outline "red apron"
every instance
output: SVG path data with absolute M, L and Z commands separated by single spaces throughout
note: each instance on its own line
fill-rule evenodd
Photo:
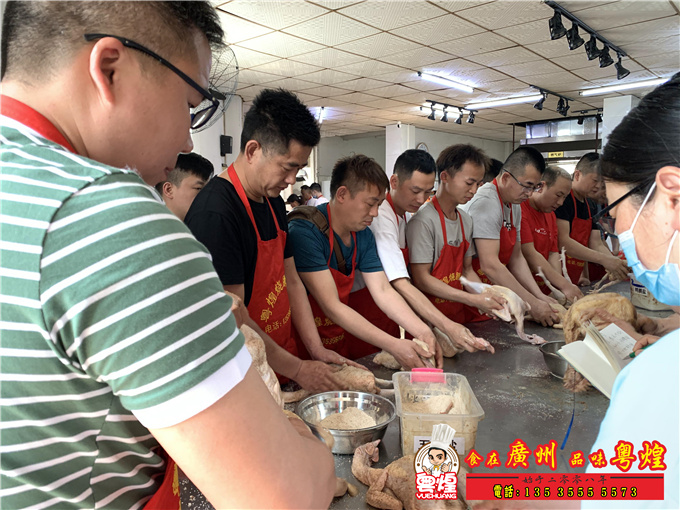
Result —
M 457 247 L 448 244 L 445 217 L 436 196 L 432 198 L 432 203 L 438 213 L 441 224 L 444 245 L 432 270 L 431 275 L 454 289 L 464 290 L 460 281 L 464 266 L 464 258 L 470 244 L 466 239 L 464 227 L 460 211 L 458 215 L 462 236 L 461 244 Z M 447 317 L 455 322 L 462 323 L 468 320 L 467 307 L 462 303 L 443 299 L 426 294 L 435 307 Z
M 349 299 L 349 306 L 359 313 L 368 321 L 379 329 L 397 338 L 400 338 L 400 332 L 399 325 L 390 319 L 379 307 L 373 299 L 368 288 L 364 287 L 358 291 L 351 293 Z M 349 346 L 349 358 L 354 360 L 380 351 L 380 349 L 346 332 L 345 339 Z M 390 193 L 386 193 L 386 199 L 392 208 L 397 219 L 397 226 L 401 220 L 406 222 L 405 217 L 400 218 L 395 209 L 393 203 Z M 401 250 L 407 269 L 409 263 L 408 246 Z
M 258 325 L 267 334 L 280 346 L 293 355 L 297 355 L 296 343 L 292 336 L 291 321 L 291 312 L 285 274 L 284 261 L 284 250 L 286 242 L 287 233 L 280 228 L 270 202 L 267 200 L 274 221 L 277 227 L 277 237 L 266 242 L 261 239 L 252 211 L 249 201 L 232 164 L 228 170 L 228 174 L 249 216 L 257 237 L 257 259 L 252 292 L 247 308 L 250 316 Z M 279 376 L 280 382 L 284 383 L 289 380 Z
M 577 203 L 572 191 L 570 194 L 572 198 L 574 206 L 574 217 L 571 224 L 570 231 L 570 238 L 582 245 L 588 247 L 590 235 L 592 230 L 592 217 L 589 205 L 586 198 L 585 201 L 588 211 L 589 219 L 582 219 L 577 217 Z M 579 279 L 584 267 L 584 261 L 571 257 L 567 254 L 566 259 L 567 271 L 573 284 L 578 284 Z
M 62 146 L 72 153 L 76 153 L 75 149 L 64 136 L 47 118 L 27 105 L 8 96 L 3 95 L 0 99 L 1 111 L 2 115 L 12 118 L 31 128 L 47 139 Z M 177 467 L 174 461 L 163 451 L 161 455 L 167 458 L 165 474 L 163 481 L 158 490 L 143 507 L 150 510 L 180 509 L 179 488 L 177 478 Z
M 499 251 L 498 256 L 501 263 L 505 265 L 509 262 L 515 246 L 517 233 L 516 228 L 514 225 L 512 210 L 512 204 L 510 207 L 510 222 L 509 229 L 506 225 L 501 227 L 499 243 Z M 480 268 L 479 258 L 474 258 L 472 263 L 475 270 L 483 283 L 494 284 L 486 276 Z M 497 184 L 497 179 L 493 179 L 493 183 L 496 188 L 502 213 L 503 213 L 503 204 Z
M 547 260 L 548 262 L 551 250 L 555 247 L 557 232 L 552 229 L 554 221 L 550 222 L 550 217 L 555 212 L 547 213 L 536 211 L 530 204 L 528 199 L 521 204 L 522 212 L 522 244 L 525 244 L 525 227 L 531 231 L 531 237 L 535 250 Z M 546 295 L 550 295 L 551 291 L 540 276 L 534 275 L 534 278 L 540 290 Z
M 347 333 L 330 319 L 325 314 L 312 295 L 308 295 L 316 326 L 323 345 L 326 348 L 334 351 L 345 357 L 349 358 L 349 347 L 346 338 Z M 357 248 L 356 241 L 356 234 L 352 232 L 354 247 L 350 274 L 346 275 L 339 271 L 330 267 L 330 263 L 334 246 L 334 235 L 331 222 L 331 212 L 330 205 L 327 209 L 328 216 L 330 253 L 327 263 L 336 287 L 340 301 L 345 305 L 349 305 L 349 297 L 354 281 Z M 300 337 L 297 333 L 295 339 L 298 348 L 299 356 L 303 359 L 310 359 L 310 355 Z

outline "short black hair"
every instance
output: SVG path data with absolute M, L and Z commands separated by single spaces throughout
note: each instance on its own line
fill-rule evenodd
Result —
M 428 456 L 432 450 L 436 450 L 443 451 L 444 455 L 444 459 L 446 460 L 448 455 L 447 456 L 447 451 L 444 449 L 436 447 L 432 447 L 428 449 Z
M 302 197 L 301 197 L 296 194 L 292 194 L 287 198 L 286 203 L 291 204 L 293 203 L 291 202 L 297 202 L 301 204 L 302 204 Z
M 302 185 L 300 189 L 301 189 L 301 192 L 307 190 L 311 189 L 310 188 L 310 186 L 306 185 Z
M 308 187 L 313 191 L 317 191 L 320 192 L 322 191 L 321 186 L 319 183 L 315 182 Z
M 167 180 L 177 186 L 179 186 L 182 180 L 189 174 L 196 176 L 207 182 L 211 178 L 214 173 L 214 166 L 208 159 L 196 153 L 182 153 L 178 155 L 175 167 L 169 174 Z M 173 173 L 180 177 L 176 183 Z
M 388 190 L 389 182 L 387 176 L 381 167 L 374 159 L 364 155 L 356 155 L 340 159 L 335 165 L 332 171 L 330 189 L 332 198 L 334 198 L 337 191 L 341 186 L 345 186 L 353 197 L 368 186 L 375 186 L 384 193 Z
M 591 152 L 583 155 L 579 160 L 574 170 L 579 170 L 583 175 L 587 175 L 592 173 L 596 173 L 600 174 L 600 168 L 599 164 L 600 154 L 595 152 Z
M 439 156 L 436 163 L 438 174 L 441 181 L 441 173 L 445 171 L 452 176 L 459 172 L 464 164 L 469 161 L 476 165 L 484 167 L 485 173 L 490 163 L 489 159 L 486 155 L 483 150 L 469 144 L 455 144 L 444 149 Z
M 540 152 L 535 148 L 526 146 L 522 146 L 513 151 L 506 160 L 503 165 L 503 169 L 511 173 L 516 177 L 524 175 L 527 166 L 533 166 L 541 175 L 544 173 L 546 165 L 545 160 Z
M 244 151 L 247 143 L 251 140 L 258 141 L 265 153 L 283 154 L 287 152 L 291 140 L 295 140 L 302 145 L 308 147 L 315 147 L 320 142 L 320 130 L 317 121 L 309 110 L 294 93 L 280 88 L 278 89 L 265 89 L 256 96 L 251 107 L 245 115 L 241 137 L 241 145 L 240 150 Z
M 545 188 L 550 188 L 557 182 L 558 178 L 562 177 L 571 181 L 571 175 L 564 169 L 558 166 L 548 165 L 542 175 L 542 179 L 545 184 Z
M 497 159 L 493 158 L 490 160 L 490 164 L 485 173 L 484 178 L 484 182 L 490 182 L 497 177 L 503 167 L 503 162 Z
M 408 180 L 416 170 L 427 175 L 432 174 L 436 172 L 436 165 L 432 156 L 426 151 L 415 149 L 410 149 L 403 152 L 397 159 L 394 165 L 393 173 L 397 175 L 400 181 Z
M 177 55 L 193 55 L 196 50 L 193 35 L 196 30 L 205 35 L 214 51 L 224 47 L 224 34 L 216 9 L 207 1 L 155 1 L 133 2 L 93 1 L 8 1 L 2 17 L 1 78 L 19 79 L 29 83 L 43 82 L 68 64 L 77 51 L 89 44 L 82 36 L 88 32 L 113 34 L 134 40 L 170 60 Z M 145 67 L 154 62 L 147 57 L 140 57 L 139 64 Z

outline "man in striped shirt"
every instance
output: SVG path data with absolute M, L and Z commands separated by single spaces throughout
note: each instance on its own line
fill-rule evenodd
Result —
M 178 219 L 155 199 L 150 186 L 164 180 L 178 153 L 192 150 L 189 130 L 207 122 L 217 104 L 208 90 L 211 48 L 221 46 L 223 34 L 215 12 L 208 2 L 8 2 L 3 16 L 0 205 L 0 406 L 1 505 L 6 508 L 142 508 L 158 488 L 165 464 L 158 451 L 161 444 L 216 507 L 320 507 L 329 505 L 335 485 L 332 457 L 325 446 L 284 418 L 254 369 L 220 283 L 205 251 Z M 253 458 L 267 458 L 267 471 L 249 461 Z

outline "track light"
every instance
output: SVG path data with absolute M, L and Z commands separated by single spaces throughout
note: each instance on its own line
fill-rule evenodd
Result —
M 456 117 L 455 123 L 459 125 L 463 122 L 462 121 L 463 112 L 460 108 L 459 111 L 457 119 Z
M 588 60 L 593 60 L 599 57 L 601 50 L 597 46 L 597 39 L 592 34 L 589 41 L 585 43 L 586 53 Z
M 606 46 L 601 50 L 599 57 L 599 67 L 602 68 L 607 67 L 614 63 L 614 61 L 611 57 L 609 53 L 609 48 L 610 47 Z
M 542 95 L 536 94 L 531 95 L 504 99 L 498 100 L 494 100 L 476 103 L 473 103 L 466 105 L 466 109 L 472 109 L 476 110 L 484 108 L 488 108 L 512 105 L 517 104 L 531 102 L 536 101 L 541 99 Z
M 325 116 L 325 107 L 321 106 L 318 113 L 318 123 L 321 124 L 322 124 Z
M 615 67 L 617 71 L 617 79 L 621 80 L 622 79 L 626 77 L 630 74 L 630 71 L 623 67 L 621 61 L 621 57 L 619 54 L 618 62 L 615 63 Z
M 535 104 L 534 103 L 534 108 L 538 110 L 542 110 L 543 108 L 543 104 L 547 98 L 547 94 L 543 93 L 543 94 L 540 100 Z
M 427 118 L 434 121 L 435 119 L 435 115 L 434 104 L 432 104 L 431 107 L 431 112 L 428 116 Z
M 567 113 L 570 108 L 568 100 L 566 100 L 561 97 L 560 98 L 557 107 L 556 111 L 563 116 L 567 117 Z
M 448 116 L 447 107 L 445 106 L 443 110 L 443 115 L 441 119 L 442 122 L 448 122 Z
M 572 28 L 568 30 L 566 34 L 568 42 L 569 47 L 570 51 L 576 49 L 585 43 L 584 39 L 580 37 L 578 30 L 578 26 L 576 23 L 572 23 Z
M 577 122 L 578 125 L 583 125 L 585 118 L 584 116 L 579 116 Z
M 562 23 L 561 16 L 559 12 L 555 11 L 553 17 L 549 21 L 551 39 L 554 40 L 558 39 L 562 37 L 568 32 Z
M 470 111 L 468 116 L 467 123 L 473 124 L 475 120 L 475 113 L 472 111 Z
M 596 118 L 597 123 L 601 123 L 602 121 L 602 115 L 597 113 Z
M 560 98 L 557 105 L 556 111 L 561 114 L 564 107 L 564 102 L 563 98 L 560 97 Z

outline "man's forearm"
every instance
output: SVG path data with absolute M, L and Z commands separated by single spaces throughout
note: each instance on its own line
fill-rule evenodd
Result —
M 426 321 L 440 329 L 445 329 L 447 324 L 451 321 L 437 309 L 429 299 L 406 278 L 401 278 L 391 282 L 393 286 L 400 294 L 414 311 L 422 318 Z
M 313 314 L 305 288 L 301 281 L 299 278 L 287 278 L 292 321 L 307 350 L 312 356 L 321 349 L 325 349 L 320 339 L 317 328 L 315 324 Z
M 459 302 L 467 305 L 471 305 L 468 293 L 462 290 L 453 288 L 429 273 L 419 274 L 417 278 L 414 271 L 414 281 L 416 284 L 416 288 L 425 293 L 445 300 Z
M 375 289 L 369 289 L 375 302 L 382 311 L 391 319 L 416 338 L 420 337 L 431 332 L 428 326 L 418 317 L 401 296 L 389 283 L 385 277 L 385 286 L 380 288 L 378 292 L 374 292 Z
M 495 261 L 480 264 L 482 269 L 487 276 L 494 284 L 507 287 L 520 296 L 523 300 L 528 301 L 535 299 L 533 295 L 520 284 L 507 267 L 500 262 L 497 258 Z
M 264 341 L 267 361 L 275 372 L 285 377 L 292 379 L 298 374 L 302 361 L 298 358 L 281 347 L 254 322 L 249 316 L 245 323 L 258 333 Z

